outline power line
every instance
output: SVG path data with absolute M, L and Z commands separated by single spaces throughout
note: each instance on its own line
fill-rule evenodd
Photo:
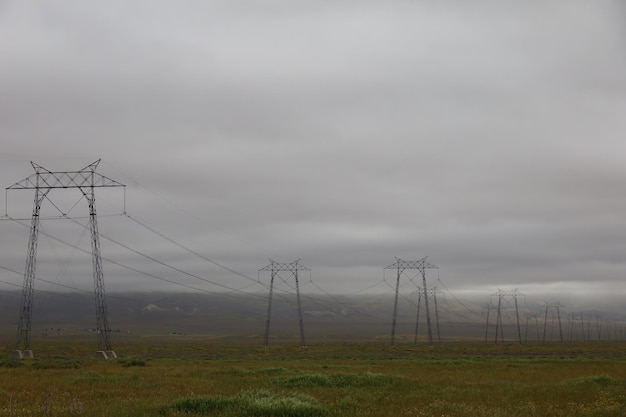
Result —
M 212 293 L 211 291 L 197 287 L 181 283 L 147 272 L 141 270 L 121 263 L 108 258 L 104 257 L 102 259 L 110 263 L 139 274 L 153 278 L 179 286 L 201 292 Z M 61 239 L 43 232 L 42 233 L 54 240 L 74 248 L 84 253 L 89 254 L 87 250 L 83 249 Z M 240 297 L 233 294 L 225 293 L 217 293 L 225 296 L 237 298 L 243 298 L 245 297 Z M 234 292 L 240 292 L 236 289 L 228 287 L 226 288 Z M 30 227 L 18 221 L 17 221 L 15 222 L 25 227 Z M 243 294 L 249 294 L 248 292 Z M 209 283 L 213 282 L 208 281 Z
M 470 313 L 477 316 L 481 317 L 481 315 L 475 311 L 471 309 L 464 303 L 453 294 L 442 281 L 441 281 L 438 276 L 437 281 L 448 293 L 453 299 L 463 307 Z
M 91 290 L 87 290 L 80 288 L 55 282 L 38 277 L 37 276 L 36 280 L 42 282 L 72 290 L 91 294 L 92 292 Z M 23 276 L 23 272 L 20 272 L 0 265 L 0 269 L 1 269 Z M 135 301 L 131 298 L 116 295 L 108 295 L 109 298 L 129 300 Z M 52 294 L 63 294 L 57 292 L 51 291 L 39 290 L 37 291 Z M 0 281 L 7 284 L 19 287 L 22 286 L 19 284 L 13 283 L 5 281 Z
M 258 283 L 266 288 L 269 287 L 265 284 L 261 283 L 258 279 L 256 280 L 248 276 L 225 265 L 207 257 L 181 244 L 173 239 L 158 231 L 154 228 L 141 221 L 127 214 L 126 217 L 127 217 L 134 222 L 167 241 L 184 250 L 220 268 L 251 281 L 254 283 Z M 328 310 L 332 312 L 329 308 L 318 303 L 322 300 L 320 300 L 308 295 L 302 294 L 300 297 L 308 299 Z M 283 279 L 283 282 L 294 291 L 295 289 L 290 283 Z M 311 281 L 310 282 L 327 295 L 330 296 L 326 291 L 321 290 L 321 288 Z M 274 290 L 282 291 L 282 292 L 287 293 L 287 291 L 276 288 Z M 357 293 L 366 290 L 369 288 L 355 292 Z M 283 298 L 285 300 L 292 303 L 290 300 Z
M 354 306 L 340 300 L 334 296 L 324 290 L 320 287 L 314 282 L 311 282 L 313 286 L 314 286 L 324 294 L 333 300 L 337 303 L 345 307 L 351 308 L 354 312 L 362 316 L 382 321 L 382 319 L 371 314 L 364 312 L 361 311 L 355 308 L 354 307 Z
M 102 259 L 112 264 L 142 275 L 185 288 L 206 293 L 220 295 L 232 298 L 244 299 L 248 299 L 249 297 L 264 298 L 261 294 L 244 292 L 240 289 L 234 288 L 220 284 L 215 283 L 211 281 L 179 269 L 183 273 L 208 283 L 217 285 L 227 289 L 232 292 L 241 294 L 244 296 L 239 296 L 235 294 L 225 293 L 218 293 L 194 286 L 182 283 L 169 279 L 120 263 L 109 258 L 103 257 Z M 111 242 L 140 255 L 141 256 L 168 267 L 176 270 L 176 268 L 168 264 L 134 249 L 115 240 L 109 238 L 105 235 L 99 235 Z M 84 253 L 88 253 L 87 251 L 77 246 L 44 232 L 40 233 L 67 246 L 72 247 Z M 77 221 L 72 217 L 64 217 L 59 219 L 69 220 L 86 229 L 86 226 Z M 281 295 L 276 295 L 286 302 L 294 304 L 293 302 Z M 264 283 L 254 280 L 252 284 L 260 285 L 265 287 Z M 14 221 L 24 227 L 29 227 L 19 221 Z M 279 289 L 277 291 L 286 292 L 285 290 Z M 51 284 L 57 285 L 55 282 Z M 73 286 L 69 288 L 75 289 Z
M 145 229 L 185 251 L 231 273 L 249 280 L 252 283 L 242 288 L 235 288 L 209 280 L 205 278 L 171 265 L 152 256 L 147 255 L 119 241 L 104 235 L 100 235 L 105 239 L 123 248 L 161 265 L 193 278 L 246 296 L 242 297 L 232 294 L 221 294 L 227 296 L 237 298 L 255 297 L 260 298 L 264 297 L 259 293 L 253 293 L 241 291 L 254 285 L 261 285 L 267 289 L 267 285 L 227 266 L 213 260 L 193 250 L 160 232 L 144 222 L 125 214 L 131 220 Z M 107 262 L 137 273 L 195 291 L 211 293 L 205 289 L 171 280 L 115 261 L 109 258 L 103 258 Z M 332 300 L 343 306 L 351 308 L 357 314 L 377 320 L 383 320 L 375 315 L 360 310 L 354 306 L 360 303 L 350 303 L 342 301 L 326 291 L 311 280 L 311 284 Z M 330 312 L 335 312 L 327 306 L 328 300 L 320 299 L 303 293 L 302 298 L 310 301 Z M 357 294 L 377 286 L 386 281 L 383 279 L 362 289 L 351 292 L 348 296 Z M 46 234 L 50 238 L 81 251 L 86 252 L 77 246 L 50 235 Z M 82 227 L 87 227 L 76 220 L 76 217 L 63 216 L 56 219 L 70 220 Z M 285 301 L 293 304 L 293 301 L 284 297 L 280 297 Z M 289 291 L 278 288 L 276 290 L 285 294 Z M 374 295 L 366 300 L 371 300 L 382 295 Z M 27 228 L 27 226 L 14 219 L 19 224 Z M 293 289 L 289 282 L 285 282 L 287 286 Z M 65 286 L 65 288 L 76 289 L 75 287 Z M 413 300 L 408 301 L 414 304 Z M 56 283 L 52 285 L 61 285 Z
M 256 282 L 257 280 L 231 268 L 209 258 L 183 245 L 153 228 L 144 223 L 129 215 L 126 215 L 129 219 L 153 233 L 157 235 L 178 247 L 208 262 L 218 267 L 248 280 Z
M 158 231 L 154 228 L 139 220 L 125 213 L 124 215 L 144 228 L 166 240 L 178 247 L 210 263 L 236 275 L 254 282 L 259 282 L 259 279 L 255 280 L 247 275 L 233 269 L 186 247 L 173 239 Z M 166 202 L 190 217 L 206 225 L 211 225 L 203 219 L 186 210 L 152 190 L 142 185 L 136 180 L 131 178 L 133 182 Z M 378 283 L 360 290 L 356 291 L 352 294 L 356 294 L 365 291 L 378 285 Z M 303 294 L 302 297 L 309 299 L 317 303 L 317 300 L 313 297 Z M 325 291 L 321 290 L 315 283 L 314 285 L 328 296 L 329 294 Z M 292 289 L 295 289 L 288 282 L 284 282 Z M 122 172 L 120 169 L 112 166 L 116 171 Z M 266 289 L 268 286 L 260 282 Z M 130 177 L 128 174 L 124 173 L 123 174 Z M 111 166 L 109 162 L 106 164 Z

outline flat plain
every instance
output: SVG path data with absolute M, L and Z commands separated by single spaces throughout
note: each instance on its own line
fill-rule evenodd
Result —
M 341 342 L 315 343 L 302 350 L 293 340 L 275 340 L 269 348 L 260 347 L 258 340 L 226 341 L 200 337 L 120 337 L 113 346 L 120 357 L 116 360 L 95 360 L 93 341 L 41 338 L 33 346 L 36 359 L 20 361 L 10 360 L 10 339 L 3 340 L 0 351 L 0 416 L 201 416 L 220 416 L 329 417 L 366 416 L 475 417 L 601 417 L 626 416 L 626 341 L 613 341 L 515 344 L 474 341 L 446 342 L 430 346 L 426 343 L 389 345 L 381 342 Z

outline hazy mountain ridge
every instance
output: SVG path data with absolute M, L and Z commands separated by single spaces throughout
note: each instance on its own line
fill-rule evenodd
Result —
M 110 328 L 115 331 L 142 334 L 236 334 L 258 336 L 263 335 L 267 314 L 267 296 L 234 294 L 160 293 L 139 293 L 111 294 L 107 297 Z M 357 296 L 303 294 L 301 300 L 305 333 L 321 337 L 337 335 L 347 338 L 372 339 L 389 335 L 393 316 L 393 294 Z M 33 312 L 33 333 L 43 333 L 48 329 L 72 329 L 76 331 L 91 331 L 95 325 L 95 311 L 93 295 L 86 293 L 42 293 L 35 293 Z M 435 309 L 434 302 L 430 306 L 430 316 L 433 335 L 439 327 L 442 338 L 473 337 L 485 337 L 485 332 L 492 332 L 496 322 L 496 313 L 492 309 L 488 329 L 486 304 L 465 301 L 461 304 L 442 298 Z M 272 300 L 271 333 L 298 333 L 298 315 L 296 297 L 282 294 Z M 606 312 L 595 309 L 584 311 L 586 326 L 606 328 L 623 324 L 626 316 L 626 307 L 607 306 Z M 19 311 L 20 293 L 2 292 L 0 296 L 0 325 L 3 334 L 15 331 Z M 407 339 L 414 334 L 417 311 L 415 301 L 402 294 L 398 302 L 397 321 L 397 334 Z M 545 306 L 538 304 L 531 307 L 524 305 L 519 307 L 519 317 L 525 336 L 538 337 L 544 325 Z M 511 305 L 502 305 L 501 316 L 508 336 L 513 337 L 517 332 L 515 324 L 516 314 Z M 563 329 L 572 324 L 574 316 L 563 308 L 560 312 Z M 419 335 L 424 336 L 427 328 L 423 302 L 420 311 Z M 550 310 L 546 325 L 553 334 L 556 321 L 555 311 Z

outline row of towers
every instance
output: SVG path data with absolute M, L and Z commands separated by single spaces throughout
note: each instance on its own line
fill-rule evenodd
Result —
M 98 342 L 97 357 L 105 359 L 118 357 L 111 346 L 110 331 L 103 273 L 96 208 L 95 188 L 104 187 L 125 187 L 125 185 L 96 172 L 100 159 L 76 171 L 51 171 L 31 161 L 35 173 L 8 187 L 7 190 L 34 190 L 35 194 L 29 236 L 24 277 L 20 302 L 17 335 L 13 356 L 17 358 L 32 358 L 31 341 L 34 289 L 41 206 L 52 190 L 78 189 L 87 202 L 91 237 L 94 295 L 96 315 L 96 331 Z M 437 268 L 423 258 L 417 261 L 405 261 L 396 257 L 396 262 L 384 269 L 395 269 L 397 273 L 391 337 L 391 345 L 395 342 L 399 287 L 402 273 L 406 270 L 415 269 L 421 273 L 423 286 L 418 294 L 417 322 L 419 322 L 420 304 L 423 296 L 429 343 L 433 343 L 429 300 L 434 298 L 436 308 L 436 290 L 429 290 L 426 286 L 426 269 Z M 289 263 L 281 263 L 270 260 L 270 264 L 258 271 L 270 273 L 270 282 L 264 333 L 264 345 L 269 347 L 269 340 L 274 282 L 281 272 L 287 272 L 294 279 L 297 303 L 300 340 L 300 347 L 306 348 L 300 293 L 299 274 L 310 269 L 300 264 L 299 259 Z M 440 339 L 437 310 L 436 310 L 437 334 Z M 416 338 L 418 328 L 416 322 Z

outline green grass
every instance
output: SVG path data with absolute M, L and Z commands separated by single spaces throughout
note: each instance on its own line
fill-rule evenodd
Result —
M 308 387 L 343 388 L 348 387 L 380 387 L 381 385 L 392 384 L 398 380 L 398 377 L 381 374 L 375 374 L 367 372 L 362 374 L 332 374 L 310 373 L 289 377 L 277 379 L 272 382 L 277 385 L 289 388 Z
M 36 360 L 32 362 L 32 367 L 38 369 L 77 369 L 81 367 L 82 361 L 76 360 L 75 359 L 61 358 L 57 357 L 57 358 L 42 360 L 44 361 Z
M 134 417 L 213 416 L 288 416 L 367 417 L 404 416 L 427 417 L 610 417 L 626 415 L 626 342 L 517 345 L 486 345 L 482 343 L 452 343 L 437 345 L 401 345 L 394 347 L 373 343 L 350 343 L 313 345 L 305 350 L 290 345 L 274 346 L 269 349 L 251 345 L 206 344 L 202 339 L 178 339 L 169 341 L 149 339 L 128 341 L 115 346 L 122 359 L 103 361 L 93 360 L 93 346 L 88 343 L 74 343 L 70 350 L 60 342 L 35 347 L 35 360 L 5 360 L 0 363 L 0 417 L 73 415 Z
M 231 397 L 211 396 L 188 398 L 175 401 L 173 405 L 163 410 L 162 414 L 166 416 L 180 412 L 190 415 L 208 415 L 230 417 L 244 416 L 255 417 L 323 417 L 328 415 L 328 411 L 311 397 L 302 394 L 274 395 L 266 391 L 262 390 L 253 392 L 245 392 Z

